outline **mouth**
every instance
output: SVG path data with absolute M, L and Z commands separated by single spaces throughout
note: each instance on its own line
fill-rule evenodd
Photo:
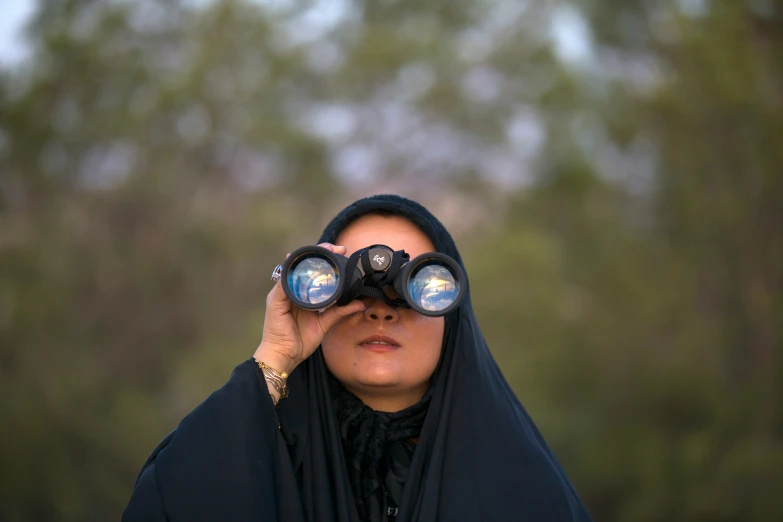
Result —
M 400 347 L 400 344 L 394 339 L 388 336 L 374 335 L 363 340 L 359 344 L 359 346 L 366 349 L 374 351 L 387 351 L 394 350 Z

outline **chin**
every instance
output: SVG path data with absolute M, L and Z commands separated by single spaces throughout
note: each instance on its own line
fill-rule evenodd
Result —
M 385 372 L 381 371 L 374 372 L 364 372 L 360 375 L 356 375 L 355 379 L 358 385 L 363 387 L 370 388 L 380 387 L 387 388 L 398 386 L 401 384 L 399 377 L 396 373 Z

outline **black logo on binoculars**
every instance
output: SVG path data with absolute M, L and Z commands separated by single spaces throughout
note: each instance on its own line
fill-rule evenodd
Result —
M 458 307 L 465 293 L 464 274 L 458 263 L 447 255 L 435 252 L 423 254 L 412 260 L 404 250 L 395 251 L 384 245 L 375 245 L 356 251 L 349 257 L 342 256 L 318 246 L 307 246 L 294 251 L 284 263 L 281 278 L 284 290 L 289 299 L 297 306 L 312 310 L 322 309 L 334 303 L 344 305 L 360 297 L 370 297 L 384 301 L 390 306 L 411 308 L 420 313 L 431 316 L 441 316 Z

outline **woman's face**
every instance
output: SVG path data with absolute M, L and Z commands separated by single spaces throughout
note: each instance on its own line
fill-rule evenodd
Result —
M 346 317 L 328 332 L 322 342 L 323 355 L 330 371 L 345 387 L 373 409 L 381 411 L 398 411 L 418 402 L 429 387 L 429 382 L 439 360 L 444 332 L 444 318 L 425 316 L 407 308 L 392 308 L 379 299 L 365 297 L 361 300 L 367 305 L 366 310 Z M 391 216 L 365 215 L 346 227 L 337 239 L 336 244 L 347 247 L 347 256 L 360 249 L 375 244 L 383 244 L 395 250 L 405 250 L 412 259 L 422 253 L 435 251 L 435 247 L 430 240 L 416 225 L 402 217 Z M 370 344 L 373 336 L 381 336 L 392 344 Z

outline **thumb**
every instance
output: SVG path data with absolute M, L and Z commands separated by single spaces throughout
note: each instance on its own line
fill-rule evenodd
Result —
M 291 307 L 291 303 L 283 290 L 281 282 L 277 281 L 272 289 L 269 293 L 266 300 L 267 308 L 273 308 L 278 311 L 283 312 L 289 311 Z
M 340 319 L 355 313 L 364 311 L 366 307 L 365 303 L 360 300 L 355 300 L 344 306 L 333 306 L 324 311 L 319 322 L 325 335 Z

